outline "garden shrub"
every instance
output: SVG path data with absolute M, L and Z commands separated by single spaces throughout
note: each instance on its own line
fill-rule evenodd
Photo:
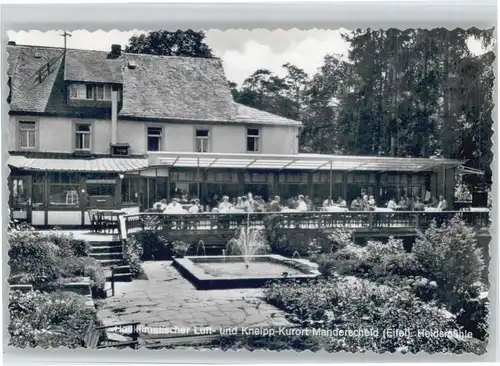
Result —
M 353 231 L 339 228 L 334 228 L 332 232 L 328 237 L 331 243 L 330 252 L 334 252 L 345 248 L 348 246 L 353 244 Z
M 191 246 L 183 241 L 179 240 L 177 240 L 172 242 L 171 247 L 172 252 L 175 256 L 177 258 L 181 258 L 185 256 L 188 252 Z
M 172 258 L 171 248 L 167 240 L 156 231 L 152 230 L 146 230 L 138 233 L 133 236 L 138 243 L 142 246 L 142 251 L 140 259 L 145 260 L 168 260 Z
M 83 253 L 88 245 L 83 241 L 74 240 L 72 236 L 66 235 L 61 237 L 57 234 L 46 235 L 37 232 L 25 231 L 9 233 L 9 263 L 11 271 L 9 283 L 14 284 L 31 284 L 37 289 L 51 291 L 59 287 L 63 283 L 63 279 L 86 276 L 91 278 L 91 287 L 96 290 L 103 289 L 105 284 L 105 275 L 101 264 L 95 259 L 85 256 L 77 256 L 76 253 Z
M 9 243 L 10 247 L 8 252 L 9 258 L 8 262 L 14 281 L 18 281 L 20 277 L 25 279 L 23 281 L 29 280 L 35 288 L 48 287 L 56 287 L 57 279 L 62 276 L 60 264 L 61 259 L 60 255 L 60 248 L 40 233 L 28 231 L 19 231 L 9 233 Z
M 381 352 L 394 352 L 398 351 L 417 352 L 422 351 L 431 353 L 440 352 L 481 352 L 472 346 L 470 340 L 451 337 L 435 337 L 429 334 L 421 334 L 417 337 L 417 331 L 438 331 L 459 333 L 460 329 L 453 317 L 434 301 L 425 302 L 410 292 L 398 287 L 392 287 L 375 283 L 371 281 L 354 277 L 334 277 L 327 280 L 318 280 L 306 283 L 291 282 L 270 284 L 265 290 L 266 300 L 292 314 L 291 320 L 304 326 L 334 330 L 357 330 L 361 329 L 372 330 L 370 336 L 348 335 L 331 337 L 326 350 L 333 351 L 362 352 L 368 351 Z M 393 337 L 385 337 L 384 329 L 409 330 L 413 336 L 400 335 Z
M 270 247 L 272 253 L 288 257 L 292 257 L 296 252 L 302 257 L 308 256 L 309 252 L 309 248 L 310 238 L 303 236 L 303 240 L 299 240 L 302 236 L 297 233 L 287 233 L 280 227 L 285 219 L 278 214 L 273 215 L 267 215 L 264 217 L 265 237 L 266 241 Z M 318 244 L 322 246 L 322 252 L 330 252 L 331 246 L 331 242 L 322 230 L 318 230 L 316 238 Z M 289 236 L 293 234 L 293 238 Z
M 39 346 L 44 348 L 63 347 L 75 348 L 84 346 L 85 333 L 92 321 L 97 326 L 101 325 L 94 308 L 88 307 L 85 303 L 85 297 L 74 293 L 64 292 L 43 293 L 36 291 L 24 293 L 16 291 L 10 293 L 9 302 L 10 323 L 7 328 L 10 334 L 9 345 L 22 348 Z
M 52 242 L 60 248 L 62 256 L 71 256 L 84 257 L 89 255 L 91 246 L 87 241 L 83 240 L 79 240 L 74 238 L 73 234 L 66 234 L 55 232 L 49 233 L 44 235 L 48 240 Z
M 413 248 L 415 257 L 421 265 L 425 276 L 437 282 L 443 301 L 452 303 L 459 299 L 466 293 L 470 292 L 475 282 L 480 281 L 484 266 L 484 262 L 481 251 L 477 244 L 475 229 L 467 226 L 457 215 L 450 222 L 438 227 L 434 221 L 424 233 L 419 233 Z
M 130 267 L 131 274 L 135 277 L 139 277 L 143 272 L 141 264 L 141 260 L 143 256 L 143 243 L 140 242 L 135 235 L 133 235 L 128 237 L 126 245 L 126 262 Z

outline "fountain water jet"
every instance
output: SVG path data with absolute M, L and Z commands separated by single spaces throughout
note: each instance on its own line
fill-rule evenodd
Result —
M 251 261 L 255 256 L 257 254 L 263 254 L 267 252 L 266 249 L 267 247 L 264 239 L 261 234 L 258 230 L 250 230 L 250 216 L 248 213 L 245 226 L 240 228 L 238 233 L 236 237 L 231 240 L 230 245 L 231 245 L 237 248 L 243 258 L 245 264 L 245 268 L 248 269 Z

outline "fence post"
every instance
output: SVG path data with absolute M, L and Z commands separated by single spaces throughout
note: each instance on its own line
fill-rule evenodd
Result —
M 114 298 L 115 294 L 115 280 L 114 276 L 115 274 L 115 270 L 114 266 L 112 267 L 111 268 L 111 283 L 112 295 Z

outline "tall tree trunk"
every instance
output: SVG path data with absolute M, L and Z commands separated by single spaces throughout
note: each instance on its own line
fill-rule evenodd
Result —
M 397 55 L 398 45 L 397 32 L 395 41 L 396 43 L 395 51 L 393 55 L 392 76 L 392 111 L 392 115 L 391 117 L 392 121 L 391 132 L 390 130 L 391 138 L 391 156 L 397 156 L 397 149 L 396 145 L 398 141 L 398 113 L 398 108 L 397 97 L 398 91 L 397 64 L 397 60 L 398 54 Z
M 429 129 L 428 104 L 429 95 L 428 74 L 428 30 L 423 30 L 424 34 L 424 52 L 423 79 L 425 87 L 424 95 L 423 127 L 422 130 L 423 135 L 421 149 L 421 156 L 426 157 L 428 148 L 428 139 L 430 136 L 428 129 Z
M 443 155 L 445 158 L 449 158 L 451 154 L 451 132 L 450 113 L 449 109 L 450 105 L 450 96 L 449 73 L 449 32 L 450 31 L 446 30 L 444 44 L 444 54 L 443 77 L 444 88 L 443 101 L 443 110 L 444 114 L 443 119 L 442 133 L 443 151 Z

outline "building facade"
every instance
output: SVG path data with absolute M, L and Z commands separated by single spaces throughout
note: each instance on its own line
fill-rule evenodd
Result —
M 88 210 L 93 208 L 118 209 L 133 213 L 149 208 L 157 200 L 171 197 L 177 190 L 185 191 L 209 204 L 215 195 L 239 195 L 249 192 L 267 197 L 276 194 L 286 197 L 301 194 L 323 199 L 330 195 L 351 199 L 362 190 L 382 201 L 391 196 L 422 195 L 427 189 L 434 194 L 445 193 L 452 200 L 448 187 L 453 187 L 453 169 L 462 162 L 445 160 L 358 157 L 344 157 L 299 153 L 298 139 L 302 123 L 234 103 L 220 59 L 157 56 L 125 53 L 115 44 L 109 52 L 9 44 L 8 75 L 10 85 L 8 132 L 10 205 L 13 216 L 41 226 L 88 224 Z M 344 160 L 353 162 L 346 166 Z

